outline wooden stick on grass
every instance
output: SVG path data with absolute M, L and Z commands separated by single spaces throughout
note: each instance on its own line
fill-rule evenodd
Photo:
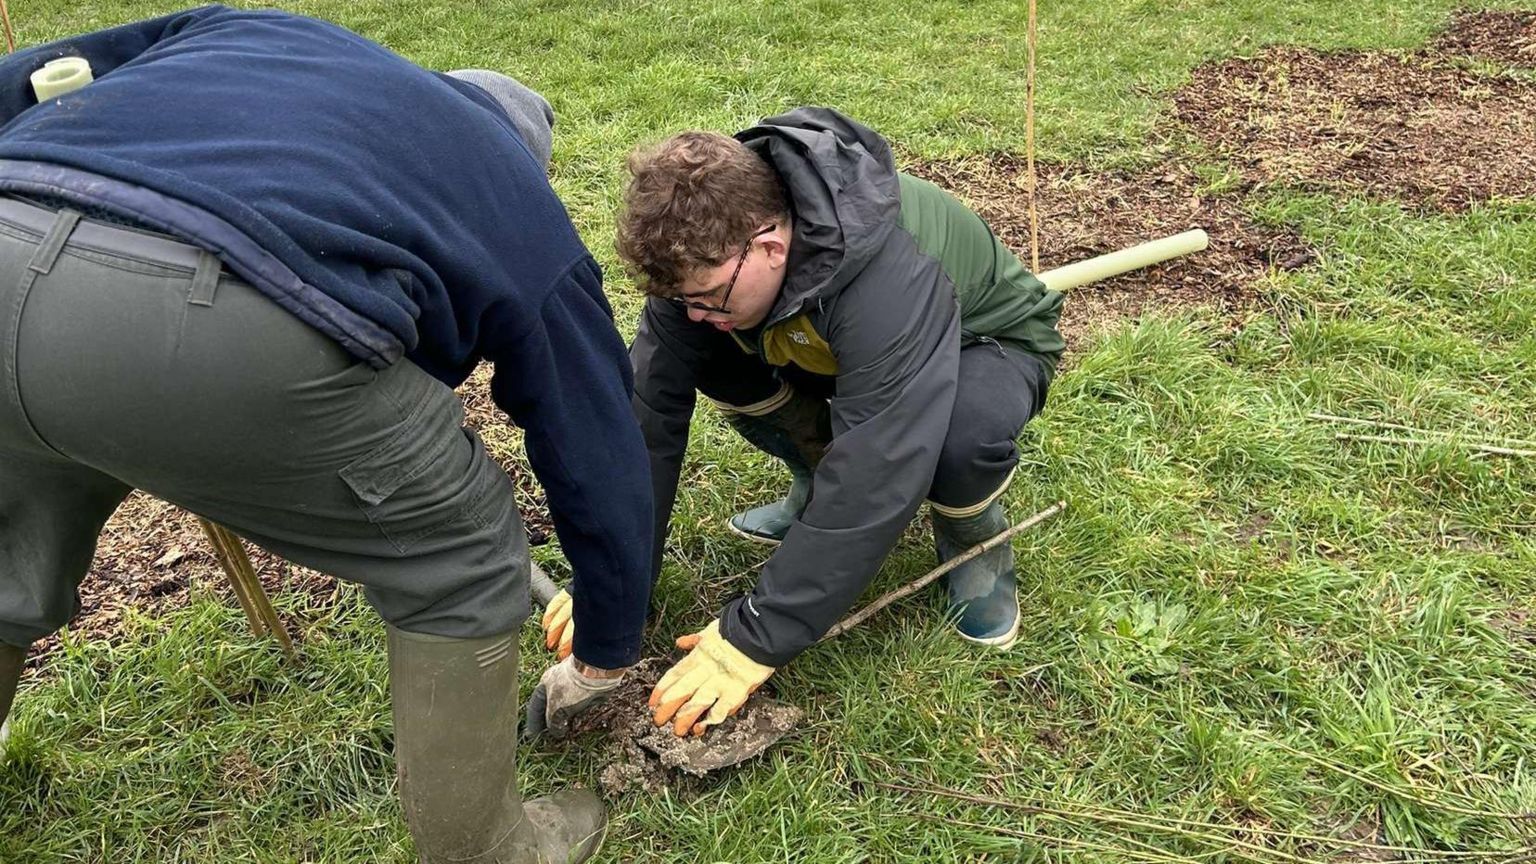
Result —
M 1536 457 L 1536 450 L 1512 448 L 1488 444 L 1450 440 L 1434 440 L 1419 438 L 1400 438 L 1372 435 L 1360 435 L 1348 433 L 1336 433 L 1334 439 L 1389 444 L 1423 446 L 1438 444 L 1456 444 L 1475 451 L 1494 454 L 1521 457 Z
M 818 641 L 825 642 L 862 623 L 887 606 L 921 590 L 948 572 L 1009 540 L 1016 535 L 1063 511 L 1066 506 L 1066 501 L 1059 501 L 1054 505 L 1034 515 L 978 545 L 974 546 L 942 564 L 910 583 L 883 595 L 859 611 L 851 614 L 835 625 Z
M 15 50 L 15 41 L 7 4 L 4 0 L 0 0 L 0 19 L 3 19 L 4 36 L 6 41 L 7 49 L 7 53 L 13 53 Z
M 1220 832 L 1244 831 L 1270 837 L 1301 840 L 1322 844 L 1333 844 L 1363 851 L 1412 854 L 1426 860 L 1451 862 L 1503 859 L 1511 853 L 1500 851 L 1454 850 L 1436 850 L 1394 845 L 1383 845 L 1355 839 L 1272 829 L 1256 826 L 1228 826 L 1192 820 L 1176 819 L 1073 802 L 1074 809 L 972 795 L 923 780 L 920 787 L 877 781 L 871 785 L 896 791 L 937 796 L 995 808 L 1011 810 L 1064 820 L 1081 819 L 1124 827 L 1145 829 L 1222 847 L 1229 853 L 1236 853 L 1232 846 L 1250 851 L 1236 854 L 1251 857 L 1255 852 L 1295 864 L 1310 864 L 1310 860 L 1282 850 L 1249 842 Z
M 1045 846 L 1055 846 L 1094 852 L 1118 854 L 1151 864 L 1200 864 L 1201 859 L 1148 850 L 1145 844 L 1136 844 L 1144 848 L 1133 850 L 1080 838 L 1063 837 L 1026 831 L 1020 829 L 988 825 L 923 813 L 912 813 L 913 817 L 920 820 L 985 831 L 993 834 L 1032 842 Z
M 1319 412 L 1312 412 L 1307 415 L 1309 419 L 1381 429 L 1386 429 L 1422 435 L 1449 437 L 1468 437 L 1459 432 L 1438 430 L 1420 428 L 1398 423 L 1340 416 Z M 1536 441 L 1506 436 L 1495 436 L 1479 435 L 1478 437 L 1504 445 L 1512 445 L 1526 447 L 1536 447 Z
M 1536 819 L 1536 812 L 1512 812 L 1483 809 L 1481 803 L 1466 794 L 1446 789 L 1434 790 L 1438 793 L 1456 797 L 1477 806 L 1465 807 L 1425 797 L 1414 790 L 1409 790 L 1368 776 L 1347 766 L 1291 746 L 1277 738 L 1265 736 L 1270 744 L 1286 752 L 1333 771 L 1368 786 L 1427 807 L 1468 816 L 1524 822 Z
M 215 552 L 223 569 L 228 577 L 255 636 L 271 635 L 278 641 L 285 655 L 291 660 L 297 656 L 292 641 L 265 592 L 240 539 L 227 529 L 199 516 L 199 521 Z

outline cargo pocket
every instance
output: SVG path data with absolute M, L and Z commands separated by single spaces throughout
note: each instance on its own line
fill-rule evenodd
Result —
M 450 390 L 440 395 L 430 390 L 388 441 L 341 469 L 338 475 L 350 489 L 364 515 L 402 555 L 417 551 L 428 538 L 461 520 L 471 532 L 470 509 L 476 502 L 477 449 L 470 433 L 462 428 L 462 407 Z

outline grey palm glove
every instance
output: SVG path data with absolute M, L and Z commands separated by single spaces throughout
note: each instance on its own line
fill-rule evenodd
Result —
M 622 671 L 613 677 L 603 678 L 588 677 L 577 670 L 575 656 L 569 656 L 545 672 L 529 699 L 524 728 L 525 735 L 531 740 L 548 732 L 552 737 L 560 738 L 568 734 L 570 719 L 606 699 L 623 681 Z

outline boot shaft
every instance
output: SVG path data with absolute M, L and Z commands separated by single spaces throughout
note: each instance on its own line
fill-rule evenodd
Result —
M 962 517 L 945 514 L 936 508 L 932 510 L 931 516 L 936 540 L 941 548 L 941 560 L 947 560 L 968 548 L 989 540 L 1009 527 L 1007 517 L 999 501 L 995 500 L 978 513 Z
M 949 611 L 961 636 L 969 641 L 998 648 L 1010 647 L 1017 635 L 1019 618 L 1014 554 L 1010 543 L 1005 542 L 960 565 L 946 575 L 945 580 Z M 944 514 L 936 510 L 932 514 L 936 550 L 940 561 L 947 561 L 996 536 L 1007 528 L 1007 518 L 999 502 L 994 501 L 975 515 L 960 517 Z
M 389 627 L 390 683 L 395 730 L 395 749 L 402 807 L 422 864 L 532 864 L 586 861 L 601 843 L 606 813 L 596 796 L 583 790 L 570 790 L 525 804 L 519 796 L 516 772 L 517 725 L 519 717 L 517 632 L 479 639 L 454 639 L 409 633 Z
M 452 639 L 409 633 L 389 626 L 390 687 L 395 736 L 395 752 L 402 807 L 422 864 L 456 861 L 496 864 L 537 860 L 514 850 L 532 848 L 532 831 L 524 817 L 516 783 L 516 753 L 518 708 L 517 645 L 514 634 L 478 639 Z

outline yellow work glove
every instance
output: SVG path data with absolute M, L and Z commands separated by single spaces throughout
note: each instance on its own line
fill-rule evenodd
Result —
M 756 663 L 727 642 L 720 634 L 718 619 L 698 633 L 676 639 L 677 648 L 691 652 L 666 672 L 654 689 L 647 704 L 654 710 L 653 720 L 658 727 L 672 719 L 674 735 L 681 737 L 689 733 L 700 736 L 709 727 L 720 723 L 740 709 L 750 695 L 774 673 L 774 668 Z
M 571 595 L 562 588 L 549 602 L 541 620 L 541 626 L 545 635 L 546 648 L 557 651 L 557 659 L 564 660 L 572 654 L 575 627 L 572 616 L 573 604 Z

